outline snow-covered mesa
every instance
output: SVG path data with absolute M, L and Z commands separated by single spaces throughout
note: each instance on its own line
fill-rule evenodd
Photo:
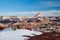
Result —
M 42 32 L 32 31 L 24 29 L 19 29 L 18 31 L 18 29 L 15 31 L 10 30 L 12 31 L 9 30 L 9 31 L 4 30 L 6 31 L 0 32 L 0 40 L 28 40 L 30 38 L 28 37 L 22 36 L 24 35 L 29 36 L 40 35 L 42 34 Z M 8 29 L 7 28 L 7 30 L 8 30 Z M 33 35 L 33 34 L 34 34 L 35 35 Z

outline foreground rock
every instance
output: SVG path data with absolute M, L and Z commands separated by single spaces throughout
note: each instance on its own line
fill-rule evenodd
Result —
M 60 40 L 60 32 L 55 32 L 53 33 L 44 33 L 41 35 L 37 35 L 32 37 L 31 36 L 29 40 Z

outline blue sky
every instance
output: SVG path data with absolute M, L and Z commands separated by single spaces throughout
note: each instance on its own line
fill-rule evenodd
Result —
M 10 14 L 11 15 L 10 13 L 13 13 L 14 14 L 16 11 L 17 13 L 15 15 L 19 12 L 40 12 L 40 11 L 51 11 L 51 10 L 60 10 L 60 0 L 0 0 L 0 15 L 4 15 L 4 14 L 7 15 Z M 25 14 L 23 13 L 23 14 Z M 13 13 L 14 12 L 14 13 Z M 8 13 L 8 14 L 7 13 Z M 21 13 L 20 13 L 21 14 Z M 28 14 L 28 13 L 27 13 Z M 31 13 L 32 14 L 32 13 Z

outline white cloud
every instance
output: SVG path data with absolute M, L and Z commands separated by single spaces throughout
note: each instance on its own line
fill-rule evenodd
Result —
M 60 16 L 60 10 L 49 10 L 51 11 L 45 11 L 41 13 L 45 16 Z
M 42 7 L 40 8 L 44 8 L 51 7 L 60 6 L 60 2 L 55 2 L 51 1 L 47 1 L 45 2 L 38 2 L 38 5 L 40 5 L 39 8 Z
M 45 11 L 33 12 L 10 12 L 0 13 L 0 16 L 33 16 L 37 14 L 38 13 L 40 13 L 44 16 L 60 16 L 60 10 L 48 10 L 50 11 Z

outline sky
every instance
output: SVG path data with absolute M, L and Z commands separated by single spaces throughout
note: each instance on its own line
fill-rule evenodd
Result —
M 35 15 L 37 12 L 43 12 L 43 15 L 46 15 L 46 13 L 50 14 L 48 16 L 51 14 L 52 15 L 56 15 L 57 12 L 57 16 L 60 15 L 60 0 L 0 0 L 0 16 L 12 16 L 10 15 L 15 16 L 19 16 L 23 15 L 24 16 L 28 16 L 33 15 L 31 16 Z M 52 11 L 53 11 L 53 12 L 52 13 Z M 35 14 L 34 14 L 34 13 L 35 13 Z

